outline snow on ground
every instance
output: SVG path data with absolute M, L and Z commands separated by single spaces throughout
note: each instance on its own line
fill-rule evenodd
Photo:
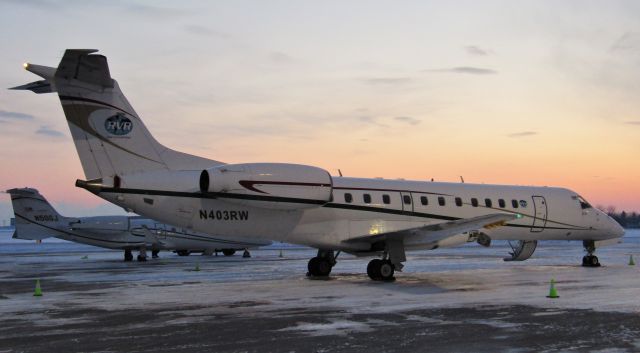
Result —
M 640 293 L 639 268 L 627 265 L 630 254 L 637 254 L 640 261 L 640 231 L 629 231 L 624 243 L 597 251 L 604 267 L 598 268 L 584 268 L 579 265 L 583 251 L 579 243 L 555 242 L 541 243 L 533 258 L 523 262 L 503 262 L 502 257 L 508 252 L 505 244 L 487 249 L 475 246 L 410 253 L 403 273 L 397 273 L 395 283 L 371 282 L 364 272 L 368 260 L 345 255 L 340 256 L 330 278 L 326 280 L 311 280 L 305 277 L 306 263 L 315 253 L 312 249 L 286 249 L 281 259 L 278 250 L 254 250 L 252 258 L 194 255 L 182 258 L 165 252 L 160 259 L 142 263 L 125 263 L 121 261 L 121 253 L 70 244 L 65 252 L 62 244 L 55 244 L 53 252 L 47 254 L 46 244 L 16 246 L 24 255 L 2 255 L 0 281 L 11 281 L 16 275 L 26 278 L 44 277 L 41 281 L 46 292 L 47 281 L 94 285 L 93 289 L 83 291 L 83 296 L 74 296 L 64 291 L 57 291 L 42 298 L 42 303 L 64 300 L 75 305 L 114 309 L 139 306 L 196 305 L 206 304 L 212 306 L 241 302 L 261 302 L 273 309 L 332 306 L 359 312 L 393 312 L 418 308 L 484 304 L 499 305 L 525 304 L 546 308 L 590 308 L 601 311 L 640 312 L 640 302 L 636 297 Z M 33 298 L 22 295 L 5 295 L 8 299 L 0 301 L 0 311 L 12 311 L 33 303 Z M 555 300 L 546 298 L 551 278 L 555 279 L 560 298 Z M 12 245 L 6 242 L 0 245 L 4 253 L 11 251 Z M 111 283 L 102 288 L 101 282 Z M 202 271 L 194 271 L 197 264 Z M 38 251 L 43 256 L 34 256 Z
M 627 265 L 631 254 L 640 260 L 640 231 L 628 231 L 623 243 L 596 251 L 604 267 L 584 268 L 580 266 L 583 251 L 580 242 L 541 242 L 532 259 L 522 262 L 503 262 L 509 250 L 507 243 L 497 242 L 488 249 L 472 244 L 458 248 L 410 252 L 403 273 L 397 273 L 395 282 L 372 282 L 366 275 L 367 259 L 342 254 L 328 279 L 311 279 L 305 276 L 307 261 L 316 254 L 313 249 L 287 246 L 281 251 L 277 244 L 268 248 L 253 250 L 251 258 L 195 255 L 180 257 L 170 253 L 161 253 L 161 258 L 142 263 L 122 261 L 122 253 L 66 242 L 13 242 L 7 234 L 0 233 L 0 348 L 4 344 L 21 351 L 61 350 L 68 351 L 114 350 L 119 351 L 156 351 L 159 337 L 169 341 L 168 346 L 188 351 L 262 351 L 310 351 L 361 351 L 366 348 L 382 351 L 404 351 L 429 346 L 432 351 L 465 351 L 472 345 L 476 351 L 511 351 L 515 352 L 566 351 L 629 352 L 636 350 L 640 341 L 640 324 L 636 317 L 640 310 L 640 267 Z M 548 299 L 549 281 L 554 278 L 560 298 Z M 39 277 L 44 296 L 32 297 L 34 285 Z

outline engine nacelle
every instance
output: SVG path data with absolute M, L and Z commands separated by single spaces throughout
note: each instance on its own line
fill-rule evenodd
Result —
M 231 164 L 219 166 L 203 170 L 200 176 L 200 190 L 204 193 L 218 193 L 223 194 L 226 201 L 264 208 L 290 210 L 317 207 L 330 201 L 332 192 L 332 180 L 330 174 L 325 170 L 311 166 L 293 164 L 273 163 L 247 163 L 245 164 Z
M 129 216 L 98 216 L 96 217 L 87 217 L 81 218 L 70 223 L 69 225 L 72 230 L 81 231 L 94 234 L 109 234 L 125 232 L 129 230 Z

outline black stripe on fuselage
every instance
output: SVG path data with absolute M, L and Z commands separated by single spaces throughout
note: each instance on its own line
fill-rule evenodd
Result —
M 147 228 L 149 231 L 166 232 L 166 235 L 155 235 L 161 237 L 165 237 L 198 241 L 215 242 L 229 244 L 233 245 L 251 247 L 256 247 L 265 246 L 267 245 L 246 242 L 242 242 L 211 237 L 207 236 L 189 233 L 185 232 L 183 233 L 172 231 L 167 231 L 163 229 L 157 228 Z M 131 236 L 142 237 L 144 236 L 131 233 Z
M 230 193 L 210 192 L 203 193 L 199 192 L 182 192 L 159 190 L 154 190 L 123 188 L 117 188 L 103 187 L 98 190 L 91 191 L 97 193 L 109 193 L 132 194 L 160 196 L 178 197 L 208 199 L 238 199 L 259 201 L 308 204 L 315 204 L 323 207 L 391 214 L 451 221 L 459 220 L 464 218 L 457 217 L 402 210 L 381 208 L 375 207 L 327 202 L 320 200 L 314 200 L 271 196 L 234 194 Z M 565 230 L 590 230 L 586 228 L 573 225 L 567 225 L 570 227 L 534 227 L 530 225 L 518 225 L 509 223 L 504 226 L 523 228 L 527 228 Z M 547 220 L 547 222 L 562 224 L 564 223 Z M 504 212 L 514 213 L 505 209 Z M 524 215 L 524 216 L 533 218 L 532 216 Z M 504 210 L 496 209 L 502 211 Z
M 63 101 L 78 101 L 87 102 L 100 105 L 106 106 L 117 110 L 139 119 L 136 115 L 124 110 L 123 109 L 118 107 L 101 101 L 85 98 L 59 95 L 60 100 Z

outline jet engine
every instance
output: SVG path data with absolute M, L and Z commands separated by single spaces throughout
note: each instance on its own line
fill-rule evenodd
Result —
M 73 230 L 80 230 L 87 233 L 100 234 L 108 234 L 121 233 L 129 230 L 129 216 L 98 216 L 96 217 L 86 217 L 80 220 L 76 220 L 69 223 L 69 228 Z
M 512 249 L 512 252 L 510 252 L 511 257 L 504 258 L 504 261 L 524 261 L 532 256 L 537 246 L 537 240 L 520 240 L 514 242 L 510 241 L 508 242 Z
M 201 192 L 219 194 L 226 201 L 264 208 L 290 210 L 317 207 L 330 201 L 332 193 L 332 180 L 330 175 L 327 171 L 320 168 L 305 165 L 274 163 L 248 163 L 246 164 L 229 164 L 206 169 L 201 172 L 199 185 Z

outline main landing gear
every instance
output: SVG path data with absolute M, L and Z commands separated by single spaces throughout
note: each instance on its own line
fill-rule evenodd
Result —
M 386 259 L 386 255 L 384 259 L 374 259 L 370 261 L 367 267 L 367 273 L 369 277 L 373 280 L 384 281 L 391 281 L 395 279 L 394 277 L 395 267 L 389 259 Z
M 224 255 L 225 256 L 230 256 L 234 255 L 236 251 L 233 249 L 223 249 L 222 252 Z
M 159 250 L 152 250 L 152 258 L 156 259 L 157 258 L 159 257 Z
M 124 252 L 124 261 L 127 262 L 131 262 L 133 259 L 132 251 L 130 249 L 126 249 Z
M 147 256 L 146 249 L 144 248 L 140 248 L 139 253 L 137 257 L 137 261 L 142 262 L 148 261 L 147 260 Z
M 587 255 L 584 256 L 582 260 L 582 266 L 585 267 L 600 267 L 601 265 L 599 261 L 598 257 L 593 254 L 596 250 L 594 241 L 590 240 L 584 240 L 583 245 L 585 249 L 586 252 L 587 250 Z
M 332 250 L 318 250 L 317 256 L 309 260 L 308 265 L 308 271 L 307 275 L 314 277 L 325 277 L 329 275 L 333 267 L 336 263 L 336 259 L 337 257 Z
M 391 281 L 395 280 L 394 274 L 396 270 L 401 271 L 403 267 L 402 262 L 406 261 L 406 258 L 403 241 L 400 239 L 388 239 L 384 245 L 384 250 L 382 259 L 374 259 L 370 261 L 367 267 L 367 274 L 372 280 L 381 281 Z

